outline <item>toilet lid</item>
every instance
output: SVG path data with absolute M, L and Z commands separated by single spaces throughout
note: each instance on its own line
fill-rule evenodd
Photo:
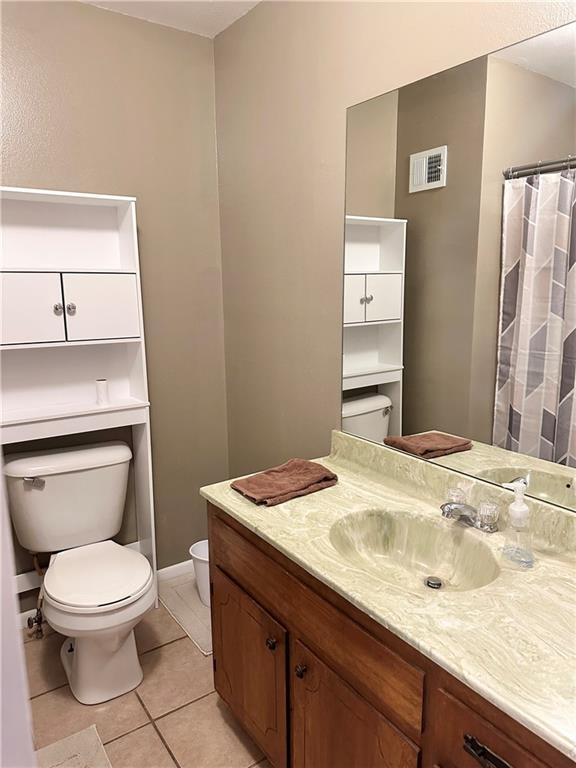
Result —
M 130 599 L 135 600 L 147 590 L 152 577 L 152 571 L 148 560 L 140 553 L 111 541 L 104 541 L 60 552 L 53 557 L 44 578 L 44 590 L 49 597 L 61 604 L 82 609 L 102 607 Z

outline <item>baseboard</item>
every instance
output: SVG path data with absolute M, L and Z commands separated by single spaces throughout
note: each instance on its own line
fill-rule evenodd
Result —
M 186 575 L 190 575 L 193 574 L 193 561 L 190 559 L 158 570 L 157 573 L 158 580 L 162 581 Z

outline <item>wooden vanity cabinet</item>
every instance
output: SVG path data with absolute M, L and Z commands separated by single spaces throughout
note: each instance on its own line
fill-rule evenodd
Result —
M 283 626 L 273 619 L 270 615 L 218 569 L 214 568 L 211 574 L 211 610 L 212 614 L 215 688 L 276 768 L 287 765 L 287 709 L 286 686 L 287 634 Z
M 574 768 L 574 763 L 415 650 L 216 507 L 209 505 L 209 529 L 215 688 L 276 768 L 480 768 Z

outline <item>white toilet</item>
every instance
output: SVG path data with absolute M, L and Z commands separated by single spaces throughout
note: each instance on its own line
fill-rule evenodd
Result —
M 55 630 L 67 636 L 61 650 L 61 658 L 74 696 L 83 704 L 96 704 L 119 696 L 137 687 L 143 676 L 136 649 L 133 628 L 156 601 L 156 579 L 148 560 L 140 553 L 109 540 L 121 529 L 131 451 L 125 443 L 109 442 L 96 445 L 13 455 L 6 461 L 4 472 L 6 476 L 12 521 L 20 544 L 33 553 L 53 552 L 44 579 L 43 616 Z

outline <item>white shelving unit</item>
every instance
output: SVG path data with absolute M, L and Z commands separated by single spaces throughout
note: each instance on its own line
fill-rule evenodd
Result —
M 2 223 L 0 277 L 2 298 L 0 336 L 1 372 L 1 400 L 0 431 L 3 444 L 82 433 L 90 443 L 90 431 L 131 426 L 138 534 L 137 548 L 156 566 L 149 407 L 136 222 L 136 199 L 129 197 L 4 187 L 0 188 Z M 96 379 L 108 380 L 108 403 L 99 406 L 96 397 Z
M 392 398 L 393 407 L 390 422 L 390 434 L 401 434 L 404 306 L 405 253 L 406 247 L 406 220 L 356 216 L 346 216 L 345 236 L 344 271 L 343 391 L 348 392 L 366 387 L 377 387 L 379 392 Z

